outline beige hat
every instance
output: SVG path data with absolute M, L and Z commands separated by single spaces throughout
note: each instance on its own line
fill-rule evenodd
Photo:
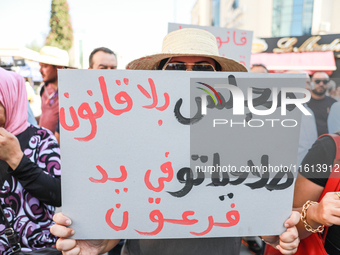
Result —
M 221 71 L 247 72 L 246 67 L 235 60 L 219 56 L 217 44 L 215 36 L 205 30 L 193 28 L 184 28 L 186 29 L 181 29 L 171 32 L 164 37 L 162 48 L 162 53 L 147 56 L 131 61 L 126 67 L 126 69 L 141 70 L 156 70 L 161 60 L 172 57 L 183 56 L 199 56 L 212 58 L 221 65 Z
M 39 55 L 38 62 L 58 66 L 62 66 L 66 67 L 69 66 L 69 57 L 67 51 L 59 49 L 60 48 L 49 46 L 45 46 L 40 50 Z

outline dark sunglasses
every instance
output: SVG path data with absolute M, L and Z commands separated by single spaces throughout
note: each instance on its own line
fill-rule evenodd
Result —
M 181 71 L 188 71 L 186 70 L 193 71 L 216 71 L 214 67 L 210 64 L 202 63 L 169 63 L 165 65 L 162 70 L 166 70 Z M 187 65 L 191 65 L 191 68 L 187 68 Z
M 313 81 L 317 84 L 320 84 L 318 83 L 323 82 L 323 84 L 326 84 L 330 81 L 328 80 L 324 80 L 326 79 L 321 80 L 317 80 L 319 79 Z
M 203 163 L 206 163 L 208 160 L 208 156 L 203 155 L 201 156 L 195 155 L 191 155 L 191 159 L 194 161 L 195 161 L 199 159 L 201 159 L 199 160 Z

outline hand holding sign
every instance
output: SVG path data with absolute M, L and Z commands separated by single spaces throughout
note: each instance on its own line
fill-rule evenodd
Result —
M 300 219 L 300 213 L 293 211 L 289 219 L 285 222 L 284 226 L 287 227 L 287 230 L 279 236 L 266 236 L 262 237 L 265 242 L 268 243 L 277 249 L 283 254 L 292 254 L 296 253 L 299 242 L 298 232 L 296 226 L 298 223 Z
M 74 233 L 74 229 L 67 227 L 71 225 L 71 220 L 65 216 L 61 213 L 56 213 L 53 218 L 56 224 L 50 228 L 50 232 L 54 235 L 60 237 L 56 244 L 57 249 L 64 252 L 67 252 L 67 254 L 80 254 L 84 255 L 97 254 L 101 254 L 110 250 L 121 240 L 119 239 L 109 239 L 105 240 L 101 239 L 95 240 L 85 240 L 65 239 L 71 237 Z
M 61 213 L 57 213 L 53 218 L 56 223 L 57 224 L 51 227 L 51 233 L 56 236 L 60 237 L 57 243 L 57 249 L 61 251 L 70 253 L 71 254 L 99 254 L 108 251 L 118 243 L 120 239 L 110 239 L 88 240 L 84 240 L 66 239 L 74 234 L 74 230 L 68 227 L 72 221 Z M 292 212 L 292 214 L 288 220 L 285 223 L 287 230 L 279 236 L 269 236 L 263 237 L 264 240 L 277 248 L 283 254 L 293 254 L 296 252 L 299 242 L 298 233 L 295 225 L 299 222 L 300 214 L 296 212 Z
M 295 161 L 299 127 L 297 126 L 302 110 L 296 106 L 303 97 L 295 92 L 299 82 L 282 76 L 271 74 L 272 79 L 256 78 L 255 74 L 207 72 L 204 79 L 199 72 L 178 72 L 174 81 L 173 72 L 152 72 L 116 71 L 110 74 L 99 71 L 77 70 L 71 72 L 66 70 L 59 74 L 62 80 L 60 104 L 62 110 L 66 110 L 66 115 L 61 114 L 61 131 L 65 140 L 63 150 L 64 179 L 63 192 L 74 196 L 63 196 L 63 212 L 76 220 L 72 226 L 76 231 L 75 238 L 85 239 L 104 238 L 114 239 L 179 238 L 234 236 L 242 229 L 244 235 L 277 234 L 283 232 L 282 223 L 289 214 L 291 205 L 288 198 L 292 195 L 294 169 L 291 163 Z M 271 213 L 263 214 L 268 201 L 281 201 L 274 206 Z M 250 105 L 265 116 L 253 113 L 252 119 L 245 120 Z M 72 108 L 79 123 L 76 129 L 67 129 L 72 123 Z M 94 208 L 81 209 L 88 203 L 90 197 L 99 204 Z M 75 78 L 81 82 L 81 88 L 64 83 Z M 256 222 L 252 220 L 253 212 L 246 208 L 256 208 L 260 216 Z M 95 120 L 96 105 L 103 107 L 103 115 Z M 84 116 L 83 105 L 89 105 L 93 115 Z M 89 136 L 96 129 L 95 135 L 89 141 L 81 141 L 76 138 Z M 133 105 L 119 100 L 121 95 L 128 95 Z M 217 120 L 224 120 L 231 125 L 212 125 Z M 246 146 L 238 146 L 241 138 L 248 142 Z M 267 109 L 276 107 L 275 111 L 267 116 Z M 220 197 L 227 194 L 234 194 L 223 201 Z M 278 224 L 264 225 L 269 219 Z M 113 110 L 130 109 L 119 114 Z M 200 114 L 203 107 L 207 108 L 205 115 Z M 201 116 L 195 121 L 191 121 L 197 114 Z M 119 86 L 117 81 L 127 80 Z M 209 208 L 221 208 L 210 212 Z M 285 102 L 288 93 L 290 102 Z M 289 120 L 295 125 L 286 125 Z M 238 90 L 238 95 L 230 90 Z M 210 93 L 197 88 L 202 87 Z M 280 148 L 279 152 L 271 148 Z M 202 98 L 207 98 L 205 105 Z M 181 224 L 187 220 L 189 224 Z

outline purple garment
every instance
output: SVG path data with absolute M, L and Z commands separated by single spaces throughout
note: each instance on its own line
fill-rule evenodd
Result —
M 30 126 L 22 133 L 17 136 L 19 140 L 21 147 L 25 154 L 15 171 L 8 167 L 6 175 L 2 175 L 7 169 L 1 169 L 3 185 L 0 190 L 0 198 L 7 218 L 18 235 L 21 246 L 23 251 L 29 251 L 53 245 L 58 239 L 48 231 L 53 224 L 52 218 L 55 210 L 54 204 L 60 206 L 61 201 L 60 182 L 60 152 L 58 143 L 53 134 L 47 129 Z M 12 253 L 6 237 L 4 233 L 5 227 L 3 220 L 0 220 L 0 254 L 6 255 Z

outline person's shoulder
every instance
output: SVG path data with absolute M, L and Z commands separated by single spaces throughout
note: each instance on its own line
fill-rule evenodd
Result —
M 327 135 L 324 135 L 316 140 L 313 146 L 314 147 L 315 147 L 319 150 L 323 150 L 328 153 L 336 150 L 336 145 L 334 140 L 331 136 Z
M 320 137 L 313 143 L 306 156 L 310 155 L 309 159 L 315 160 L 314 156 L 315 157 L 319 157 L 321 155 L 325 155 L 331 152 L 335 152 L 336 148 L 335 142 L 334 141 L 332 137 L 327 135 L 325 135 Z
M 333 105 L 332 104 L 332 108 L 339 108 L 340 106 L 340 102 L 339 101 L 335 101 Z
M 323 144 L 328 145 L 334 143 L 334 139 L 329 135 L 325 134 L 327 135 L 324 135 L 319 138 L 314 142 L 318 144 Z
M 40 87 L 40 92 L 39 90 L 40 97 L 42 97 L 44 93 L 45 89 L 45 84 L 43 83 Z
M 340 102 L 338 101 L 334 102 L 331 106 L 330 111 L 331 114 L 331 112 L 334 113 L 340 113 Z
M 37 130 L 41 127 L 30 124 L 26 130 L 25 131 L 26 135 L 32 136 L 36 134 Z
M 49 130 L 43 127 L 37 126 L 33 126 L 32 124 L 29 128 L 31 129 L 30 133 L 34 135 L 40 136 L 41 141 L 42 140 L 51 139 L 51 138 L 56 141 L 56 138 L 55 138 L 53 133 Z
M 325 96 L 326 101 L 327 101 L 333 104 L 333 103 L 337 102 L 337 100 L 329 96 Z

